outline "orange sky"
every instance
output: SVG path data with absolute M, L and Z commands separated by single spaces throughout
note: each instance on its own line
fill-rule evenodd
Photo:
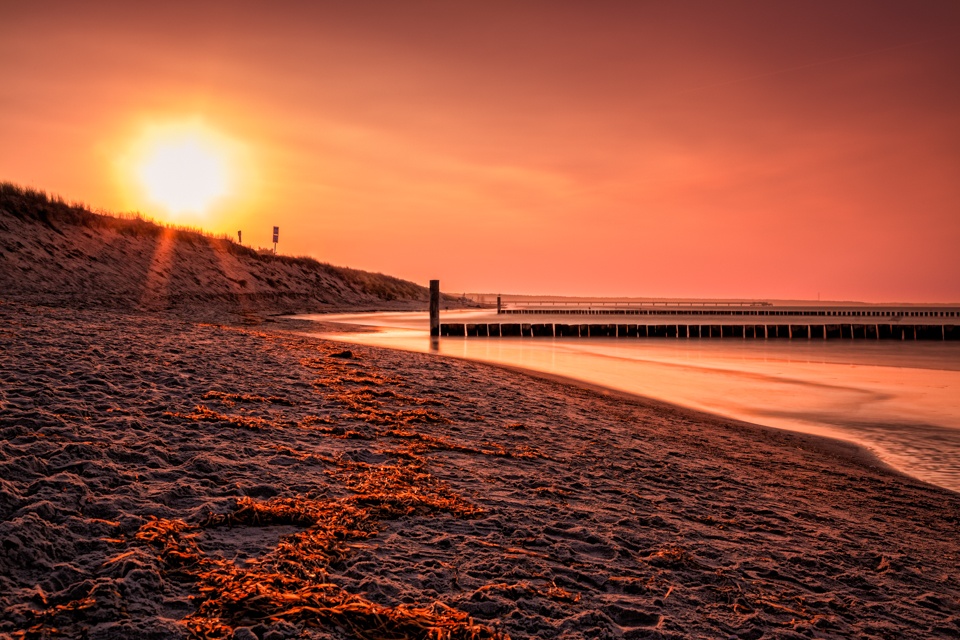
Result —
M 444 290 L 599 295 L 803 298 L 960 302 L 960 2 L 510 2 L 179 3 L 148 9 L 129 3 L 23 2 L 4 7 L 0 43 L 0 179 L 40 188 L 108 210 L 138 209 L 160 219 L 168 214 L 134 195 L 122 167 L 144 130 L 187 122 L 208 128 L 226 141 L 238 166 L 233 196 L 209 212 L 170 219 L 230 234 L 242 228 L 246 243 L 267 247 L 272 224 L 281 226 L 280 251 L 425 282 L 440 277 Z

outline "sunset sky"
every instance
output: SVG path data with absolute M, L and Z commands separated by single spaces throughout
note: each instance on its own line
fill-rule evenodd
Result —
M 246 244 L 268 247 L 272 225 L 280 226 L 280 251 L 423 282 L 439 277 L 446 291 L 602 295 L 960 302 L 960 2 L 807 2 L 518 2 L 482 2 L 194 3 L 3 2 L 0 34 L 0 178 L 112 211 L 138 210 L 156 219 L 242 236 Z M 166 180 L 178 169 L 194 182 L 188 194 Z

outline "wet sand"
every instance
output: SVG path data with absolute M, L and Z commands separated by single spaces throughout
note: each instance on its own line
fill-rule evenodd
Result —
M 433 350 L 441 354 L 556 375 L 745 422 L 842 439 L 863 446 L 892 466 L 922 480 L 960 493 L 960 343 L 816 340 L 732 340 L 641 338 L 443 338 L 432 345 L 428 337 L 426 313 L 411 313 L 309 315 L 329 328 L 335 321 L 366 330 L 355 335 L 343 332 L 328 334 L 336 340 L 422 352 Z M 467 319 L 478 315 L 475 311 L 446 311 L 445 318 Z M 329 330 L 315 331 L 322 338 Z
M 201 324 L 149 314 L 67 310 L 0 302 L 0 634 L 15 637 L 159 638 L 204 637 L 260 638 L 444 637 L 457 638 L 953 638 L 960 634 L 960 496 L 891 472 L 843 446 L 811 436 L 766 429 L 495 367 L 437 356 L 334 343 L 294 334 L 302 325 L 280 321 L 253 327 Z

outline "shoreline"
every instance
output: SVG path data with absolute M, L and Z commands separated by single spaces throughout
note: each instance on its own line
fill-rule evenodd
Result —
M 375 633 L 374 618 L 394 633 L 410 624 L 453 631 L 452 638 L 599 638 L 776 637 L 951 638 L 960 630 L 959 546 L 960 499 L 953 493 L 806 446 L 815 439 L 695 412 L 657 401 L 477 362 L 302 336 L 276 323 L 253 326 L 194 322 L 151 314 L 40 308 L 0 302 L 0 540 L 0 635 L 49 629 L 97 640 L 128 637 L 340 640 Z
M 623 390 L 566 375 L 547 372 L 512 364 L 485 360 L 450 354 L 431 353 L 435 357 L 452 358 L 495 367 L 542 379 L 554 381 L 579 388 L 592 390 L 609 397 L 615 397 L 689 417 L 690 419 L 713 423 L 728 428 L 734 428 L 779 434 L 782 439 L 790 438 L 808 448 L 817 449 L 827 456 L 871 469 L 884 471 L 890 475 L 955 495 L 960 495 L 960 491 L 931 482 L 900 469 L 882 459 L 869 445 L 841 435 L 831 436 L 749 421 L 683 405 L 640 393 Z M 366 346 L 418 353 L 399 347 L 352 342 L 348 339 L 341 338 L 340 334 L 356 333 L 361 334 L 375 333 L 384 329 L 371 326 L 336 322 L 322 322 L 314 320 L 305 320 L 316 324 L 317 330 L 305 332 L 301 334 L 339 341 L 345 344 L 362 344 Z
M 847 463 L 887 473 L 893 476 L 952 494 L 960 495 L 960 493 L 910 475 L 886 463 L 865 445 L 852 441 L 735 419 L 721 415 L 686 407 L 656 398 L 619 390 L 557 374 L 546 373 L 506 364 L 482 363 L 490 366 L 499 367 L 518 373 L 555 381 L 562 384 L 593 391 L 607 397 L 614 397 L 633 402 L 661 411 L 685 416 L 690 419 L 726 428 L 730 428 L 753 432 L 770 440 L 772 436 L 792 439 L 824 454 Z

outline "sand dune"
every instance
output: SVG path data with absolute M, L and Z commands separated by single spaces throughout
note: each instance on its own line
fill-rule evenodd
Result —
M 423 308 L 429 295 L 424 287 L 392 277 L 329 265 L 307 258 L 276 256 L 197 232 L 162 227 L 148 221 L 103 215 L 3 183 L 0 187 L 0 286 L 5 296 L 37 303 L 89 307 L 155 310 L 177 309 L 199 314 L 231 312 L 245 314 L 340 309 Z

